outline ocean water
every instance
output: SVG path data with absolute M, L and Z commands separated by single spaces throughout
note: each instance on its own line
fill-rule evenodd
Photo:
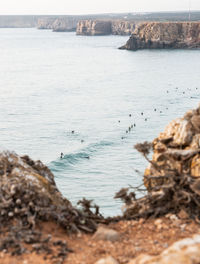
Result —
M 114 193 L 123 187 L 136 186 L 142 183 L 142 174 L 147 163 L 133 147 L 137 142 L 150 141 L 158 135 L 171 120 L 182 115 L 189 109 L 198 106 L 200 91 L 200 50 L 161 50 L 132 52 L 117 49 L 127 41 L 128 37 L 122 36 L 109 36 L 93 37 L 77 36 L 73 33 L 54 33 L 50 31 L 41 31 L 34 29 L 0 29 L 0 145 L 7 149 L 14 150 L 21 155 L 28 154 L 34 159 L 39 159 L 46 163 L 54 173 L 56 182 L 63 194 L 74 204 L 83 197 L 94 200 L 101 208 L 102 213 L 107 216 L 120 214 L 122 203 L 113 199 Z M 125 132 L 133 123 L 137 124 L 129 133 Z M 64 152 L 64 158 L 60 159 L 60 152 Z

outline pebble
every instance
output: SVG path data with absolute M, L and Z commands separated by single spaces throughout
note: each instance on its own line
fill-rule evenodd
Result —
M 119 241 L 121 237 L 120 233 L 112 229 L 109 229 L 102 226 L 100 226 L 97 230 L 93 236 L 93 239 L 98 240 L 110 241 L 112 242 Z
M 160 225 L 157 225 L 157 229 L 159 230 L 163 229 L 163 228 L 162 224 L 158 224 Z
M 178 217 L 175 215 L 171 215 L 170 218 L 170 220 L 178 220 Z
M 94 263 L 97 264 L 119 264 L 117 260 L 115 260 L 112 256 L 108 256 L 108 257 L 100 259 L 96 262 Z
M 13 217 L 14 215 L 14 213 L 13 212 L 9 212 L 8 215 L 9 217 Z
M 0 258 L 4 258 L 5 257 L 5 253 L 4 252 L 0 252 Z
M 178 214 L 178 217 L 181 219 L 188 219 L 189 217 L 189 216 L 186 211 L 182 209 Z
M 21 200 L 19 199 L 17 199 L 16 202 L 17 205 L 20 205 L 21 204 Z
M 180 227 L 182 232 L 186 231 L 185 230 L 186 224 L 182 224 Z
M 160 219 L 158 219 L 154 221 L 154 224 L 157 226 L 161 224 L 162 222 L 162 220 Z
M 139 224 L 143 224 L 145 221 L 142 217 L 139 221 Z
M 78 238 L 82 238 L 82 233 L 80 231 L 77 235 Z
M 170 246 L 168 245 L 170 244 L 167 243 L 163 244 L 164 249 L 165 248 L 168 248 Z
M 142 251 L 142 248 L 138 247 L 135 247 L 135 251 L 138 252 Z
M 181 223 L 181 220 L 177 219 L 178 220 L 174 220 L 172 223 L 173 226 L 176 227 L 180 227 Z

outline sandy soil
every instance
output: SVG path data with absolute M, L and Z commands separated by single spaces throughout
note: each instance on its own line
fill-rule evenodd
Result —
M 117 230 L 121 235 L 121 239 L 115 242 L 105 241 L 96 241 L 93 239 L 93 235 L 83 234 L 71 235 L 67 235 L 65 230 L 62 229 L 53 223 L 44 223 L 40 228 L 45 235 L 51 234 L 53 236 L 52 241 L 65 240 L 69 248 L 70 248 L 75 252 L 69 253 L 64 263 L 65 264 L 94 264 L 99 259 L 106 256 L 111 256 L 118 260 L 120 264 L 124 264 L 135 257 L 142 253 L 148 253 L 152 255 L 157 255 L 169 246 L 174 242 L 180 239 L 191 236 L 196 233 L 200 233 L 200 225 L 191 220 L 175 219 L 169 219 L 168 217 L 164 217 L 159 220 L 150 219 L 146 221 L 142 219 L 139 221 L 122 221 L 118 223 L 111 223 L 108 227 Z M 62 262 L 57 259 L 54 260 L 47 256 L 43 255 L 38 255 L 35 253 L 25 254 L 22 256 L 10 256 L 10 253 L 0 252 L 0 264 L 41 264 L 45 263 L 50 264 L 61 264 Z

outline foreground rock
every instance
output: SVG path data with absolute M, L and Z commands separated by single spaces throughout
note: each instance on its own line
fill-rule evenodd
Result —
M 131 264 L 168 264 L 166 263 L 175 264 L 183 264 L 181 263 L 190 264 L 198 264 L 200 259 L 200 235 L 195 235 L 191 238 L 187 238 L 179 241 L 175 243 L 170 247 L 162 252 L 159 256 L 154 257 L 147 255 L 142 255 L 133 260 L 128 263 Z
M 185 215 L 200 222 L 200 138 L 200 107 L 186 113 L 184 117 L 173 120 L 159 136 L 152 143 L 146 142 L 136 145 L 135 148 L 148 160 L 149 164 L 148 168 L 145 170 L 144 183 L 148 191 L 147 195 L 139 199 L 136 199 L 136 194 L 129 189 L 123 188 L 117 193 L 115 198 L 121 198 L 126 204 L 124 215 L 125 218 L 132 219 L 154 217 L 158 217 L 169 213 Z M 152 149 L 153 151 L 153 156 L 152 161 L 148 156 Z
M 193 49 L 200 48 L 200 22 L 168 22 L 164 23 L 154 22 L 146 22 L 138 25 L 128 41 L 125 45 L 120 48 L 121 49 L 133 50 L 148 49 Z
M 157 183 L 162 181 L 165 182 L 166 168 L 169 175 L 175 172 L 181 175 L 191 175 L 191 184 L 196 182 L 196 185 L 199 181 L 197 180 L 200 179 L 200 112 L 200 107 L 196 109 L 188 111 L 182 118 L 178 118 L 169 123 L 163 132 L 159 134 L 158 138 L 154 139 L 153 143 L 153 157 L 152 161 L 153 163 L 149 165 L 145 172 L 145 183 L 146 187 L 150 190 L 157 185 Z M 150 179 L 150 176 L 158 176 L 159 178 Z M 195 184 L 191 185 L 195 192 Z M 159 170 L 155 168 L 155 164 L 159 169 Z
M 49 169 L 39 161 L 33 162 L 28 156 L 20 157 L 13 152 L 3 151 L 0 155 L 0 232 L 1 236 L 7 234 L 0 239 L 0 250 L 8 251 L 15 255 L 19 255 L 28 251 L 26 244 L 32 244 L 32 250 L 37 253 L 44 252 L 47 254 L 53 254 L 50 246 L 59 246 L 63 252 L 61 257 L 64 259 L 68 251 L 66 243 L 61 241 L 56 244 L 51 244 L 51 235 L 44 237 L 42 232 L 35 229 L 40 226 L 42 222 L 49 221 L 55 222 L 59 226 L 65 229 L 67 233 L 71 233 L 83 231 L 90 232 L 95 232 L 98 220 L 95 215 L 89 209 L 89 203 L 85 200 L 79 203 L 87 203 L 87 208 L 82 211 L 74 208 L 68 200 L 62 196 L 56 186 L 53 175 Z

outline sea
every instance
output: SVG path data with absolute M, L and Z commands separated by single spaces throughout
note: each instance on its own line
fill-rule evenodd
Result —
M 122 202 L 113 198 L 116 192 L 123 188 L 131 187 L 133 189 L 142 184 L 144 171 L 147 163 L 140 153 L 133 148 L 135 144 L 153 140 L 165 127 L 172 120 L 181 116 L 190 109 L 198 106 L 200 94 L 200 50 L 143 50 L 138 52 L 117 49 L 128 41 L 128 36 L 100 36 L 96 37 L 78 36 L 74 33 L 56 33 L 49 30 L 25 29 L 0 29 L 0 143 L 1 147 L 14 151 L 20 155 L 28 155 L 33 159 L 39 159 L 51 169 L 55 176 L 55 181 L 62 194 L 74 204 L 84 197 L 100 206 L 101 213 L 105 216 L 121 215 Z M 137 191 L 137 198 L 145 194 Z M 63 152 L 63 158 L 59 157 Z

